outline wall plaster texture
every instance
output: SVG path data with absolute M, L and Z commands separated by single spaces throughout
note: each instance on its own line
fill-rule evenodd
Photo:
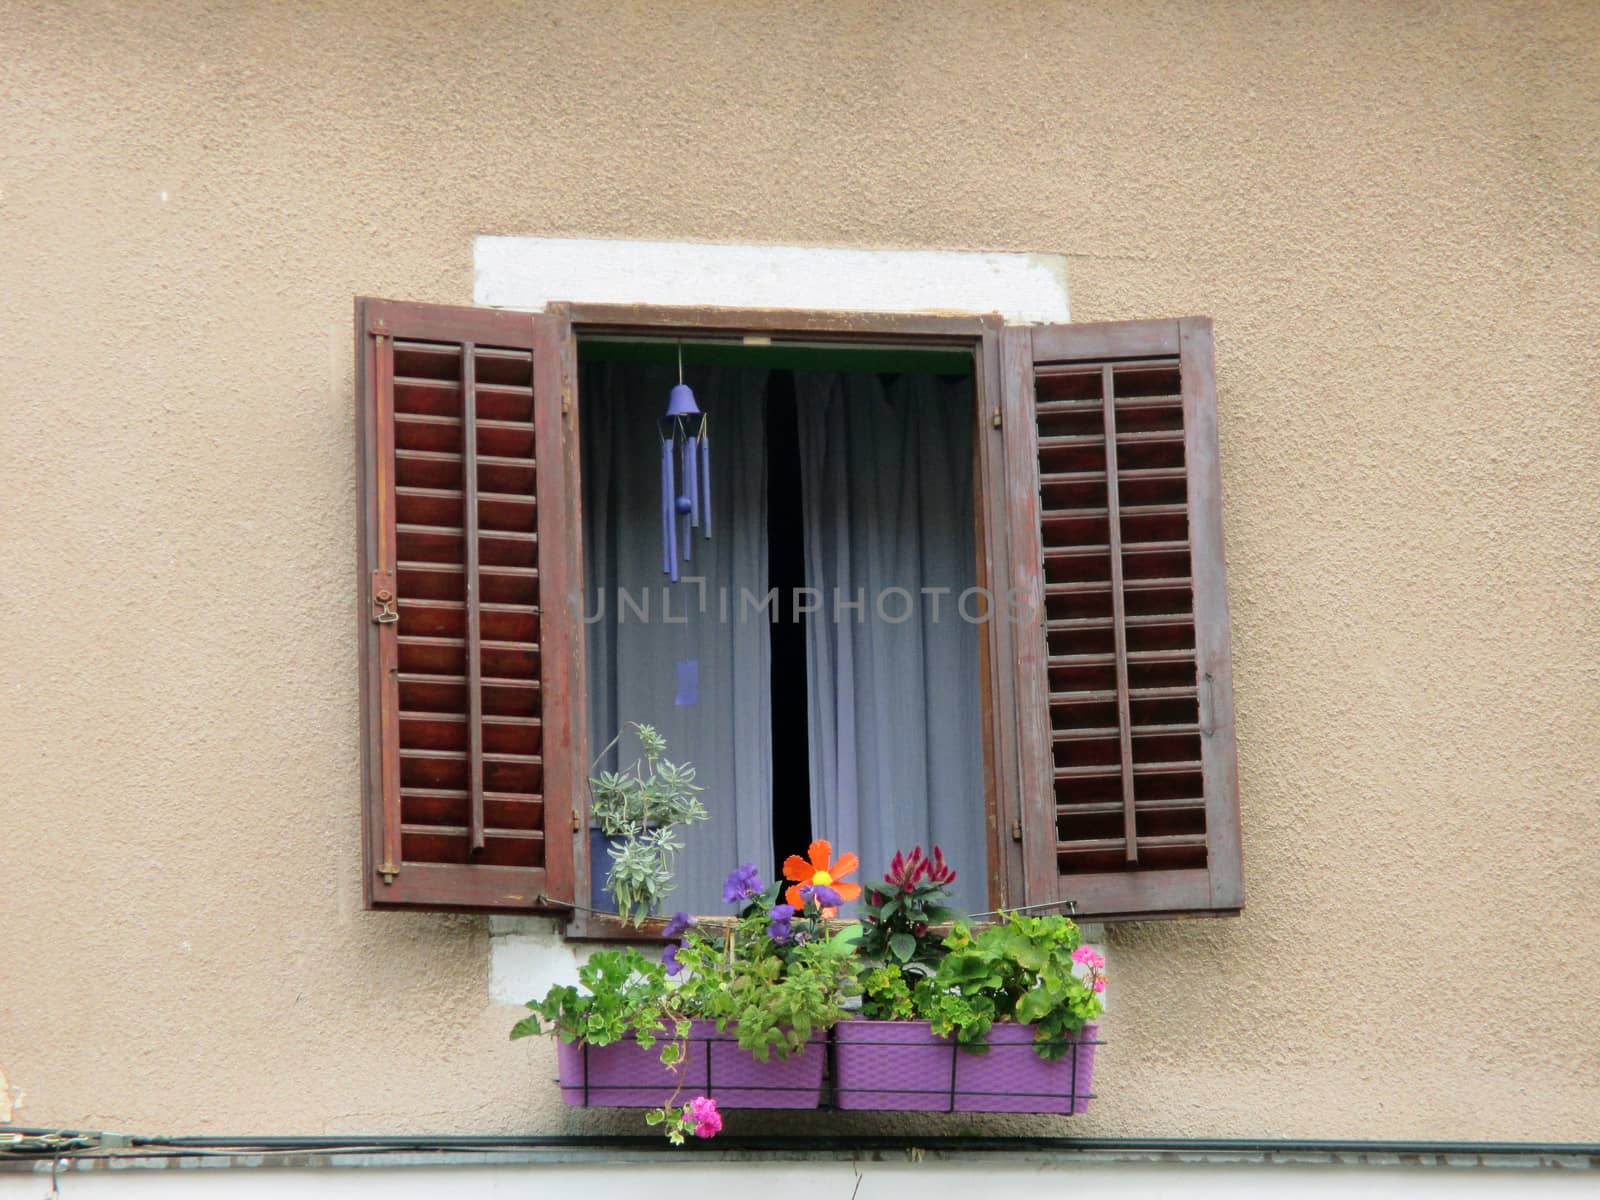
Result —
M 635 1131 L 636 1116 L 567 1112 L 556 1101 L 548 1046 L 505 1041 L 515 1010 L 490 1001 L 488 919 L 360 911 L 351 295 L 466 303 L 476 233 L 1064 253 L 1078 321 L 1205 313 L 1215 318 L 1248 898 L 1239 920 L 1112 926 L 1117 998 L 1094 1111 L 1070 1129 L 1088 1135 L 1592 1139 L 1600 1120 L 1600 433 L 1600 7 L 1588 3 L 1344 4 L 599 4 L 11 3 L 0 18 L 0 474 L 8 483 L 0 543 L 0 1064 L 18 1122 L 186 1133 Z M 818 1116 L 744 1128 L 1058 1132 L 1057 1123 Z

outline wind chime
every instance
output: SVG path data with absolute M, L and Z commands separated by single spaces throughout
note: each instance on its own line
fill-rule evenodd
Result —
M 682 347 L 678 347 L 679 383 L 670 390 L 668 410 L 658 422 L 662 440 L 661 474 L 662 498 L 663 571 L 674 583 L 679 580 L 680 563 L 692 560 L 692 529 L 701 528 L 704 539 L 711 539 L 711 483 L 707 419 L 698 407 L 693 392 L 682 380 Z

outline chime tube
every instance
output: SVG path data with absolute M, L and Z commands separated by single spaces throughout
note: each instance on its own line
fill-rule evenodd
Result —
M 704 537 L 709 540 L 712 535 L 711 475 L 708 438 L 703 431 L 698 441 L 699 449 L 699 467 L 698 478 L 702 489 L 701 508 L 701 525 Z
M 673 459 L 674 445 L 671 439 L 663 439 L 662 446 L 661 481 L 662 485 L 662 571 L 675 582 L 678 578 L 676 536 L 676 488 Z
M 690 527 L 698 527 L 700 523 L 700 506 L 699 502 L 697 438 L 691 434 L 686 439 L 684 445 L 683 468 L 684 494 L 690 499 Z

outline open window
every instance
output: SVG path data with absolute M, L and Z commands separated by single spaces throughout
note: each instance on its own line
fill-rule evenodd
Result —
M 716 884 L 735 861 L 771 869 L 815 835 L 861 855 L 864 881 L 880 875 L 895 847 L 940 841 L 962 867 L 965 906 L 1070 905 L 1083 917 L 1237 911 L 1238 843 L 1208 324 L 1005 329 L 997 319 L 559 306 L 537 315 L 358 302 L 365 528 L 362 585 L 370 904 L 561 912 L 580 936 L 619 933 L 603 915 L 604 844 L 587 819 L 590 765 L 630 720 L 654 724 L 700 771 L 714 821 L 691 830 L 674 905 L 719 911 Z M 675 584 L 662 575 L 658 419 L 680 369 L 710 418 L 714 536 L 695 539 Z

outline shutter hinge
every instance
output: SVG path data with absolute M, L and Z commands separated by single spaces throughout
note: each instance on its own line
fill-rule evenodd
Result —
M 379 624 L 388 624 L 397 622 L 399 618 L 396 606 L 397 601 L 393 571 L 384 570 L 371 572 L 371 587 L 372 621 Z
M 382 865 L 377 868 L 378 872 L 383 878 L 384 884 L 391 884 L 398 873 L 398 868 L 390 861 L 386 860 Z
M 1018 842 L 1023 841 L 1022 826 L 1020 818 L 1013 821 L 1011 832 L 1012 840 Z
M 576 809 L 572 813 L 572 824 L 574 832 L 579 832 L 582 828 L 581 815 Z
M 561 413 L 565 417 L 570 413 L 572 397 L 572 388 L 570 382 L 564 381 L 562 387 Z
M 992 426 L 997 429 L 1002 427 L 1001 408 L 997 404 L 992 411 Z

